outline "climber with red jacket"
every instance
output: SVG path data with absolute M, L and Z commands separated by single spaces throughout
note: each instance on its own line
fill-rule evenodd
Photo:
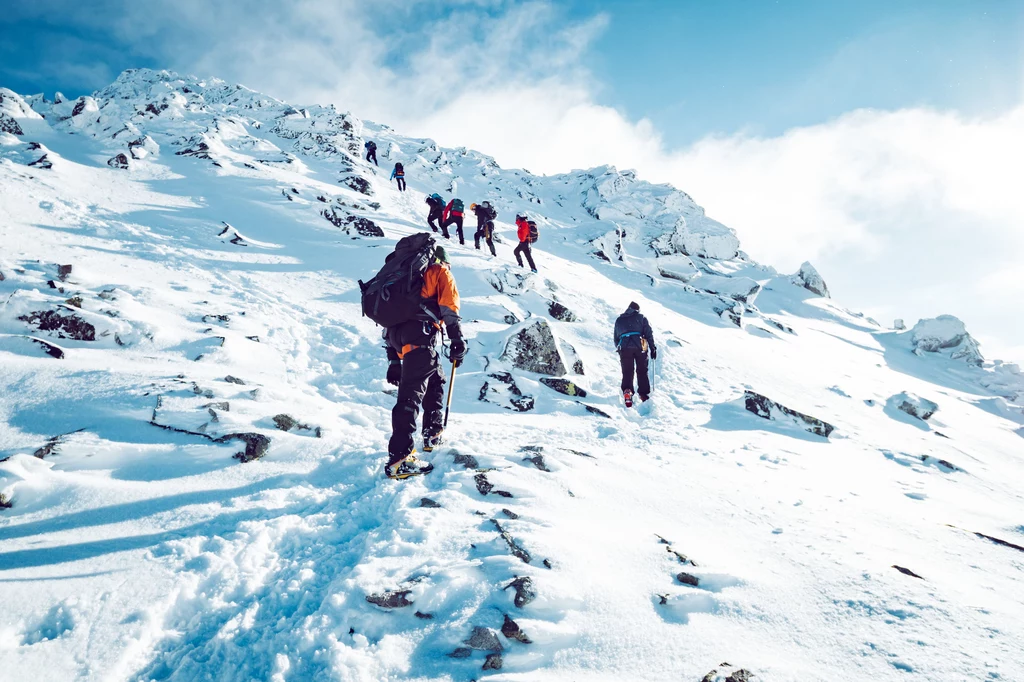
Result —
M 519 266 L 523 267 L 521 254 L 525 256 L 533 273 L 537 273 L 537 269 L 532 257 L 532 253 L 531 244 L 536 241 L 537 230 L 535 221 L 529 220 L 527 216 L 518 213 L 516 217 L 517 233 L 519 244 L 513 251 Z
M 460 298 L 445 249 L 437 245 L 433 252 L 432 262 L 426 269 L 420 294 L 425 311 L 410 320 L 385 330 L 386 349 L 389 365 L 386 378 L 389 383 L 398 387 L 396 404 L 392 412 L 392 433 L 388 448 L 389 456 L 385 471 L 387 477 L 400 479 L 429 472 L 432 465 L 416 461 L 413 437 L 416 431 L 418 414 L 421 404 L 423 408 L 422 434 L 424 451 L 430 452 L 442 442 L 445 380 L 435 346 L 443 326 L 450 340 L 450 359 L 457 368 L 466 356 L 467 348 L 461 332 Z
M 458 198 L 453 198 L 447 205 L 444 210 L 441 223 L 442 234 L 446 239 L 450 239 L 448 226 L 453 224 L 456 225 L 460 245 L 464 245 L 463 223 L 464 211 L 464 204 L 462 200 Z

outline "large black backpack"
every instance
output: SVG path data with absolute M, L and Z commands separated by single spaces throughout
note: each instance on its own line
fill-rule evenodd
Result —
M 386 257 L 384 266 L 372 279 L 365 283 L 360 280 L 362 313 L 377 324 L 389 328 L 416 318 L 436 318 L 426 306 L 420 295 L 422 289 L 424 274 L 433 259 L 435 240 L 430 233 L 419 233 L 402 238 L 397 244 L 394 251 Z
M 481 205 L 485 219 L 486 220 L 495 220 L 497 217 L 497 213 L 496 211 L 489 201 L 484 201 Z
M 539 231 L 536 222 L 532 220 L 528 220 L 529 235 L 529 239 L 530 243 L 536 243 L 539 237 Z

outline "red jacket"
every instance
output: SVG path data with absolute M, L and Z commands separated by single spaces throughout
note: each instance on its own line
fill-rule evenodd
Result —
M 521 243 L 530 241 L 530 231 L 528 221 L 524 219 L 515 221 L 518 227 L 517 234 L 519 242 Z
M 463 217 L 464 213 L 460 211 L 453 211 L 452 208 L 454 201 L 454 199 L 448 203 L 443 212 L 442 218 L 442 222 L 447 221 L 449 214 L 453 215 L 457 217 Z

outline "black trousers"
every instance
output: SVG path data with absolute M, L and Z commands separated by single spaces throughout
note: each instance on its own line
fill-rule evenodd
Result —
M 413 436 L 416 432 L 417 420 L 421 404 L 423 409 L 422 433 L 426 438 L 440 433 L 443 427 L 443 415 L 444 393 L 446 381 L 441 369 L 438 353 L 432 347 L 422 347 L 406 353 L 402 361 L 402 373 L 397 395 L 397 401 L 392 413 L 392 434 L 389 444 L 389 455 L 402 456 L 410 454 L 414 448 Z
M 532 258 L 532 250 L 529 242 L 520 242 L 518 246 L 514 250 L 514 254 L 519 265 L 523 265 L 522 259 L 520 254 L 524 254 L 532 270 L 536 270 L 537 269 Z
M 435 233 L 438 232 L 439 226 L 435 225 L 434 222 L 436 219 L 440 224 L 443 213 L 443 209 L 436 209 L 432 208 L 427 216 L 427 220 L 428 224 Z
M 367 152 L 366 159 L 368 161 L 373 161 L 375 165 L 379 165 L 377 162 L 376 154 L 376 150 L 370 150 Z
M 474 235 L 474 240 L 476 249 L 480 250 L 480 243 L 481 239 L 484 239 L 490 250 L 492 256 L 496 256 L 495 248 L 492 237 L 492 234 L 488 233 L 485 226 L 478 226 L 477 230 Z
M 650 393 L 649 366 L 647 353 L 639 348 L 626 348 L 619 351 L 622 373 L 622 380 L 621 387 L 623 391 L 634 391 L 634 367 L 638 384 L 638 391 L 641 397 L 645 399 Z
M 460 244 L 465 244 L 463 229 L 463 216 L 449 215 L 448 219 L 441 224 L 441 228 L 443 235 L 446 239 L 450 237 L 448 226 L 455 224 Z
M 397 185 L 399 191 L 405 191 L 406 187 L 406 183 L 405 182 L 404 177 L 396 177 Z

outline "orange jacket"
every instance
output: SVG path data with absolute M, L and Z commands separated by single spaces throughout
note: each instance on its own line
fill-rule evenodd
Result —
M 530 241 L 530 231 L 528 221 L 524 219 L 516 222 L 518 229 L 517 233 L 518 239 L 521 243 Z
M 453 276 L 448 265 L 441 263 L 435 263 L 430 265 L 424 274 L 424 283 L 420 293 L 422 298 L 436 301 L 440 311 L 439 317 L 448 326 L 459 326 L 460 296 Z

